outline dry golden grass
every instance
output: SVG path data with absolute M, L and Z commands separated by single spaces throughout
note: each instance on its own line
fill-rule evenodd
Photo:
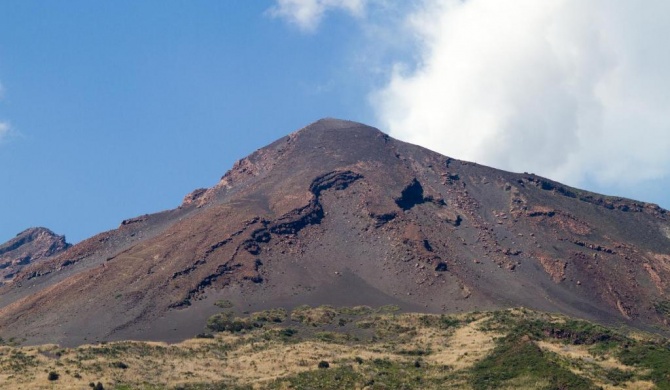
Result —
M 354 316 L 347 328 L 334 325 L 314 326 L 312 320 L 323 320 L 322 309 L 303 312 L 308 323 L 288 322 L 280 325 L 272 324 L 243 333 L 216 333 L 214 338 L 192 339 L 176 344 L 128 341 L 68 348 L 51 345 L 27 347 L 0 347 L 0 389 L 87 389 L 90 383 L 102 382 L 106 389 L 171 389 L 179 385 L 206 383 L 223 383 L 263 388 L 271 385 L 281 389 L 289 385 L 284 380 L 309 371 L 316 372 L 320 361 L 329 361 L 332 371 L 342 367 L 364 376 L 369 374 L 374 362 L 386 362 L 401 371 L 419 364 L 428 388 L 473 388 L 470 381 L 471 369 L 491 353 L 505 335 L 504 327 L 490 325 L 496 314 L 484 313 L 445 317 L 416 314 L 367 313 Z M 533 341 L 548 354 L 557 355 L 575 374 L 591 379 L 594 385 L 607 389 L 653 389 L 654 383 L 637 378 L 644 373 L 641 369 L 630 367 L 608 354 L 593 355 L 588 346 L 567 344 L 556 340 Z M 522 375 L 502 383 L 500 388 L 517 389 L 543 388 L 550 384 L 544 377 Z M 614 384 L 604 379 L 602 373 L 608 370 L 636 373 L 637 379 Z M 287 327 L 298 327 L 298 335 L 286 336 L 279 332 Z M 511 316 L 524 317 L 524 311 L 508 311 Z M 60 375 L 56 381 L 48 380 L 49 371 Z M 563 319 L 540 315 L 560 325 Z
M 588 346 L 580 345 L 574 345 L 551 342 L 540 341 L 536 343 L 543 349 L 557 354 L 560 356 L 573 360 L 580 360 L 594 364 L 606 369 L 612 369 L 614 368 L 626 371 L 632 370 L 632 368 L 625 365 L 620 362 L 612 356 L 602 357 L 596 357 L 590 352 Z
M 122 383 L 139 385 L 145 383 L 166 387 L 189 383 L 209 383 L 225 381 L 259 386 L 275 379 L 315 369 L 320 361 L 327 360 L 336 368 L 340 362 L 354 363 L 357 357 L 367 361 L 378 359 L 411 363 L 417 358 L 402 352 L 423 349 L 432 353 L 422 358 L 426 363 L 450 366 L 456 369 L 466 368 L 493 347 L 493 337 L 477 330 L 477 322 L 458 329 L 442 330 L 420 326 L 417 315 L 395 315 L 383 314 L 373 318 L 413 330 L 410 334 L 372 342 L 339 343 L 310 339 L 298 342 L 288 342 L 276 337 L 260 337 L 272 333 L 268 330 L 259 330 L 245 334 L 218 333 L 214 339 L 193 339 L 171 345 L 153 342 L 118 342 L 92 346 L 87 345 L 72 349 L 49 345 L 21 348 L 1 347 L 0 362 L 9 361 L 17 350 L 29 357 L 30 363 L 14 371 L 2 371 L 0 379 L 7 388 L 44 389 L 58 388 L 69 389 L 83 389 L 90 383 L 117 384 Z M 51 370 L 59 374 L 58 381 L 50 381 L 46 378 Z M 310 319 L 321 319 L 322 309 L 308 314 Z M 128 368 L 119 368 L 120 361 Z
M 495 347 L 495 337 L 501 336 L 494 332 L 485 332 L 479 329 L 480 323 L 487 318 L 483 318 L 465 325 L 455 330 L 451 336 L 442 343 L 437 340 L 433 339 L 426 341 L 434 341 L 431 345 L 435 345 L 435 352 L 425 358 L 426 362 L 450 366 L 458 370 L 466 369 L 474 364 L 488 354 Z
M 617 369 L 622 371 L 633 372 L 634 368 L 623 364 L 617 359 L 611 356 L 596 356 L 590 351 L 588 346 L 582 345 L 573 345 L 555 342 L 538 341 L 536 344 L 542 349 L 556 354 L 570 361 L 584 362 L 585 369 L 572 368 L 572 371 L 580 375 L 591 377 L 595 384 L 606 390 L 624 388 L 629 389 L 642 390 L 655 389 L 656 387 L 653 382 L 640 380 L 628 381 L 616 386 L 608 383 L 602 382 L 590 375 L 591 371 L 588 366 L 598 366 L 605 370 Z

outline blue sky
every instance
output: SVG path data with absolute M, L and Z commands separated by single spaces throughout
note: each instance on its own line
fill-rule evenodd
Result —
M 525 0 L 496 1 L 492 0 L 396 2 L 385 0 L 171 1 L 83 1 L 51 2 L 26 0 L 0 2 L 0 200 L 2 216 L 0 243 L 31 226 L 45 226 L 75 242 L 116 226 L 125 218 L 176 207 L 191 189 L 213 186 L 235 160 L 321 117 L 338 117 L 372 124 L 396 137 L 457 157 L 516 171 L 531 171 L 596 191 L 632 197 L 670 207 L 669 181 L 670 112 L 667 97 L 670 64 L 659 38 L 670 23 L 654 19 L 668 9 L 662 2 L 651 2 L 648 12 L 639 15 L 622 6 L 602 16 L 607 2 L 549 1 L 541 7 Z M 622 30 L 621 14 L 630 19 L 621 37 L 608 32 Z

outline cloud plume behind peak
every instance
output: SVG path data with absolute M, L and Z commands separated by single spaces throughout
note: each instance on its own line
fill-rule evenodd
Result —
M 407 24 L 416 38 L 419 61 L 410 72 L 399 63 L 385 86 L 370 96 L 381 125 L 395 137 L 425 146 L 451 156 L 514 171 L 531 171 L 576 185 L 590 179 L 603 185 L 622 184 L 659 178 L 670 170 L 670 140 L 670 57 L 663 41 L 670 33 L 670 2 L 646 1 L 644 6 L 630 1 L 617 2 L 564 0 L 537 1 L 529 0 L 490 0 L 448 1 L 427 0 L 407 17 Z

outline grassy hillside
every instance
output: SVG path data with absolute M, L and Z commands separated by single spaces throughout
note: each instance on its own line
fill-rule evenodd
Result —
M 196 338 L 174 345 L 145 342 L 118 342 L 67 349 L 52 345 L 25 347 L 7 345 L 0 347 L 0 384 L 11 389 L 257 389 L 428 389 L 451 388 L 476 389 L 500 388 L 505 389 L 615 389 L 670 389 L 670 342 L 657 336 L 610 329 L 584 321 L 522 309 L 454 315 L 397 314 L 395 307 L 369 308 L 298 307 L 291 312 L 281 309 L 235 317 L 227 302 L 218 302 L 223 311 L 209 320 L 207 331 Z

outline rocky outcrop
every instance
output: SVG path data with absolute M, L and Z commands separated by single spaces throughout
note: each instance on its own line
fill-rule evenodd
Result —
M 206 188 L 198 188 L 190 193 L 184 197 L 181 208 L 192 204 L 198 204 L 199 200 L 206 194 L 207 190 Z
M 69 248 L 71 245 L 67 243 L 64 236 L 60 236 L 45 228 L 38 227 L 28 229 L 20 233 L 14 238 L 0 246 L 0 283 L 5 283 L 12 280 L 15 274 L 27 265 L 36 263 L 59 254 Z
M 235 244 L 235 238 L 242 235 L 248 226 L 259 224 L 263 227 L 253 230 L 248 237 L 239 244 L 228 261 L 218 266 L 214 272 L 199 280 L 195 286 L 188 290 L 184 297 L 171 304 L 170 308 L 180 308 L 191 305 L 192 301 L 202 296 L 205 289 L 224 276 L 239 272 L 243 280 L 248 280 L 254 283 L 262 283 L 264 279 L 260 271 L 263 261 L 260 257 L 264 245 L 269 243 L 274 235 L 295 235 L 308 226 L 319 224 L 324 217 L 323 207 L 320 201 L 321 193 L 327 190 L 337 191 L 346 189 L 350 185 L 364 176 L 349 170 L 344 171 L 334 171 L 319 176 L 313 180 L 309 188 L 312 196 L 308 204 L 293 210 L 281 216 L 275 221 L 254 219 L 247 224 L 243 230 L 237 232 L 212 246 L 205 254 L 204 258 L 198 261 L 192 266 L 173 275 L 172 280 L 189 274 L 199 266 L 206 264 L 208 256 L 218 249 L 226 245 Z

